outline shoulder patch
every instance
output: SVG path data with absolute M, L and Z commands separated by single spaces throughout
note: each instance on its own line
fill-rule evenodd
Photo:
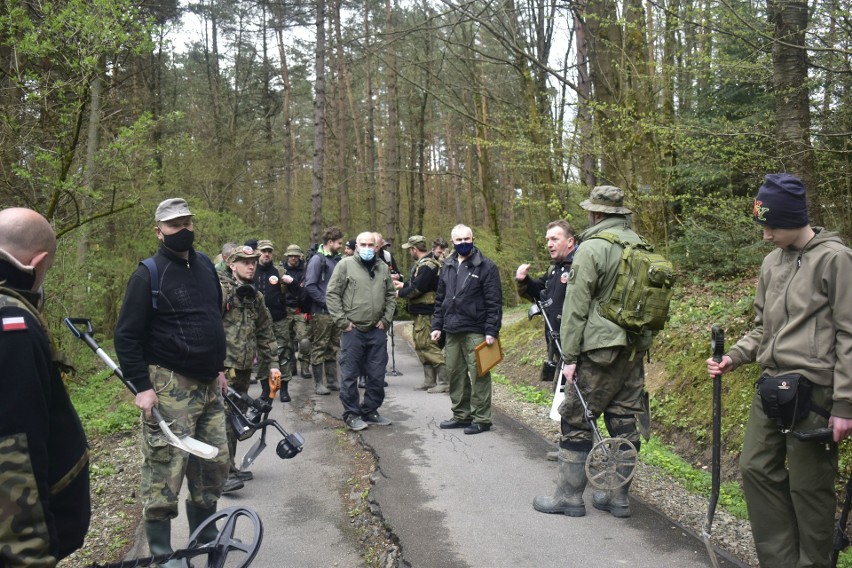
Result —
M 4 332 L 9 331 L 27 330 L 28 328 L 27 324 L 23 316 L 18 317 L 6 317 L 2 318 L 2 329 Z

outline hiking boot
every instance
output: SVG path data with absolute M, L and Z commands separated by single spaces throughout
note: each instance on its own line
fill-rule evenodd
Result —
M 458 421 L 454 418 L 446 421 L 442 421 L 439 425 L 439 429 L 449 429 L 466 428 L 471 426 L 471 422 Z
M 346 424 L 351 430 L 356 431 L 360 431 L 366 429 L 368 426 L 360 416 L 353 414 L 351 414 L 344 420 Z
M 534 498 L 533 505 L 534 509 L 542 513 L 562 514 L 573 517 L 583 517 L 586 513 L 583 496 L 587 481 L 585 469 L 585 463 L 589 452 L 582 452 L 560 449 L 558 459 L 559 464 L 557 488 L 555 493 L 552 497 L 546 496 L 538 496 Z
M 384 417 L 379 415 L 377 411 L 374 411 L 369 413 L 362 416 L 363 421 L 368 425 L 388 426 L 392 424 L 392 421 Z
M 490 430 L 491 426 L 490 424 L 478 423 L 473 423 L 464 429 L 464 433 L 468 435 L 472 435 L 482 433 Z
M 235 476 L 229 476 L 222 488 L 222 494 L 227 493 L 235 491 L 244 488 L 244 481 L 240 480 Z

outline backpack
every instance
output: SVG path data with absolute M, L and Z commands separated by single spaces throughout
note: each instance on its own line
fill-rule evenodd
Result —
M 158 308 L 158 301 L 160 290 L 160 281 L 158 268 L 153 257 L 149 257 L 139 262 L 148 269 L 150 277 L 152 308 L 157 311 Z M 212 268 L 214 276 L 218 283 L 219 279 L 215 267 L 209 257 L 205 254 L 195 250 L 197 256 L 204 262 Z
M 604 232 L 591 237 L 603 239 L 613 244 L 618 244 L 623 248 L 614 287 L 609 298 L 601 303 L 602 315 L 626 330 L 638 333 L 649 331 L 654 332 L 662 330 L 669 317 L 669 308 L 673 293 L 674 275 L 672 263 L 660 254 L 654 252 L 654 247 L 643 239 L 637 243 L 623 241 L 614 233 Z
M 307 267 L 311 258 L 319 253 L 321 265 L 320 274 L 320 281 L 325 281 L 328 270 L 328 263 L 326 255 L 319 252 L 320 243 L 314 243 L 308 250 L 305 256 L 305 274 L 307 274 Z

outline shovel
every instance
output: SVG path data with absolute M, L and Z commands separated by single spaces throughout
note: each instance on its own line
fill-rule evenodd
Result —
M 718 560 L 710 538 L 712 525 L 720 491 L 721 433 L 721 416 L 722 412 L 721 393 L 721 373 L 713 377 L 713 428 L 711 486 L 711 495 L 707 513 L 702 529 L 701 535 L 714 568 L 719 568 Z M 721 363 L 724 352 L 724 332 L 719 326 L 713 326 L 711 333 L 711 345 L 714 362 Z
M 65 318 L 64 321 L 74 335 L 85 342 L 125 385 L 134 395 L 139 393 L 136 387 L 124 378 L 123 374 L 116 364 L 103 350 L 93 338 L 93 328 L 91 322 L 88 318 Z M 211 459 L 216 457 L 219 449 L 189 436 L 178 437 L 171 430 L 157 407 L 152 407 L 152 414 L 169 444 L 181 450 L 204 459 Z M 85 326 L 82 330 L 79 326 Z

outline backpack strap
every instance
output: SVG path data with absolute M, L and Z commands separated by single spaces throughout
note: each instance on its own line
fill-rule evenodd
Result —
M 150 282 L 152 306 L 154 310 L 158 310 L 158 300 L 160 288 L 159 273 L 158 268 L 152 256 L 141 261 L 141 264 L 145 266 L 148 270 L 150 275 Z

